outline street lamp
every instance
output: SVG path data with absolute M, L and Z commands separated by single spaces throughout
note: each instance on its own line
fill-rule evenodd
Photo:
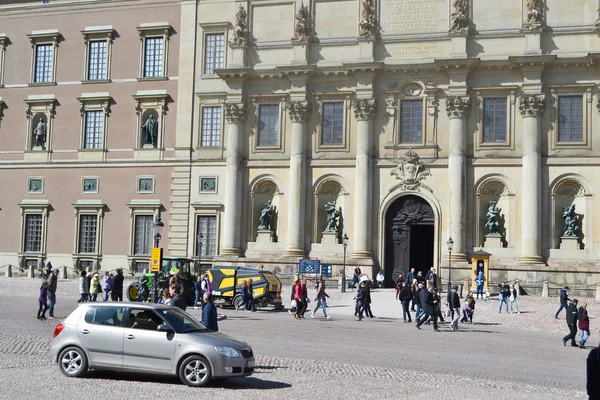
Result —
M 198 270 L 196 271 L 199 275 L 200 273 L 201 265 L 202 247 L 203 241 L 203 236 L 202 232 L 199 232 L 197 236 L 197 246 L 198 266 Z
M 164 224 L 159 216 L 155 220 L 152 225 L 154 238 L 154 247 L 157 248 L 159 247 L 159 243 L 162 237 L 161 234 L 164 227 Z M 154 275 L 152 287 L 152 295 L 151 293 L 152 302 L 155 303 L 157 302 L 158 292 L 157 284 L 158 278 L 158 272 L 154 272 Z M 160 267 L 162 268 L 162 264 Z
M 348 242 L 349 238 L 345 232 L 342 238 L 343 246 L 343 260 L 342 281 L 342 285 L 341 292 L 346 292 L 346 277 L 345 273 L 346 259 L 346 254 Z
M 454 243 L 451 237 L 450 237 L 447 242 L 446 242 L 449 254 L 449 258 L 448 259 L 449 263 L 448 274 L 448 290 L 447 292 L 449 297 L 451 290 L 451 255 Z

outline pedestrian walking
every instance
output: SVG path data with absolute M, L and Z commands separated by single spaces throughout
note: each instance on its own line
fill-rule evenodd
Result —
M 437 304 L 440 301 L 435 299 L 438 297 L 434 291 L 433 285 L 429 285 L 428 290 L 424 290 L 422 300 L 424 297 L 425 301 L 421 303 L 425 303 L 425 313 L 421 319 L 417 321 L 416 327 L 421 330 L 420 326 L 424 323 L 431 317 L 433 323 L 433 327 L 435 332 L 439 332 L 437 321 L 438 317 L 437 312 Z
M 296 309 L 295 318 L 298 319 L 302 319 L 303 317 L 303 306 L 305 303 L 302 299 L 303 295 L 302 284 L 299 280 L 296 283 L 294 291 L 294 300 L 296 303 Z
M 202 291 L 202 279 L 199 275 L 196 281 L 194 284 L 195 297 L 194 304 L 194 309 L 198 310 L 198 303 L 201 302 L 203 292 Z
M 113 278 L 112 299 L 112 301 L 123 301 L 123 284 L 124 278 L 123 274 L 122 269 L 118 268 L 114 277 Z
M 110 292 L 112 291 L 113 281 L 113 275 L 111 274 L 107 271 L 105 271 L 102 281 L 102 287 L 104 294 L 103 302 L 104 301 L 108 301 Z
M 326 312 L 327 305 L 326 307 L 326 298 L 329 298 L 329 295 L 325 291 L 325 280 L 321 277 L 315 298 L 316 305 L 311 315 L 311 318 L 315 319 L 315 314 L 319 308 L 322 308 L 324 316 L 327 320 L 331 319 Z
M 248 301 L 246 305 L 246 307 L 249 311 L 254 312 L 255 310 L 255 306 L 253 288 L 253 283 L 252 279 L 248 279 Z
M 479 299 L 480 294 L 482 298 L 484 298 L 483 291 L 484 286 L 485 278 L 483 274 L 483 271 L 479 271 L 479 273 L 475 279 L 476 285 L 476 298 Z
M 427 273 L 425 278 L 429 285 L 431 285 L 435 288 L 433 289 L 437 289 L 438 280 L 437 275 L 437 273 L 435 271 L 435 267 L 431 267 L 429 271 Z
M 354 269 L 353 274 L 352 284 L 352 288 L 356 288 L 356 286 L 358 283 L 359 279 L 361 275 L 361 271 L 360 266 L 357 265 Z
M 567 342 L 567 341 L 571 340 L 571 347 L 577 347 L 575 339 L 577 332 L 578 309 L 577 311 L 578 299 L 573 299 L 571 303 L 567 307 L 566 313 L 567 313 L 566 317 L 566 321 L 570 331 L 570 333 L 563 338 L 563 343 L 565 347 Z
M 596 400 L 600 399 L 600 344 L 598 347 L 591 350 L 587 358 L 587 393 L 589 397 L 589 400 Z
M 559 314 L 563 309 L 567 309 L 568 305 L 568 303 L 570 300 L 568 296 L 569 286 L 564 286 L 560 291 L 560 295 L 559 293 L 560 299 L 560 307 L 556 313 L 555 315 L 555 319 L 558 319 Z
M 304 315 L 308 308 L 308 303 L 310 302 L 310 298 L 308 296 L 307 280 L 303 279 L 300 286 L 301 294 L 301 308 L 298 312 L 301 318 L 304 318 Z
M 247 305 L 249 300 L 248 297 L 248 282 L 244 279 L 240 288 L 241 299 L 241 303 L 236 307 L 236 311 L 243 308 L 245 309 Z
M 41 285 L 40 289 L 40 293 L 38 299 L 39 306 L 37 314 L 37 319 L 40 320 L 46 320 L 46 318 L 45 314 L 49 307 L 48 308 L 47 302 L 48 286 L 48 282 L 44 280 Z
M 439 321 L 443 323 L 445 320 L 442 314 L 441 308 L 442 304 L 442 289 L 440 288 L 436 289 L 434 286 L 434 290 L 436 297 L 438 301 L 436 306 L 438 318 Z
M 579 342 L 579 346 L 582 350 L 586 348 L 585 343 L 589 338 L 590 334 L 589 317 L 587 311 L 587 303 L 582 302 L 578 311 L 578 327 L 580 331 Z
M 516 289 L 512 283 L 510 286 L 510 295 L 509 299 L 510 307 L 510 311 L 511 315 L 513 312 L 513 308 L 515 308 L 517 313 L 520 314 L 519 308 L 518 307 L 517 298 L 518 294 Z
M 363 294 L 364 284 L 360 284 L 358 288 L 357 289 L 356 294 L 354 298 L 355 302 L 355 314 L 353 315 L 357 316 L 360 322 L 363 318 L 363 313 L 364 299 Z
M 367 277 L 366 276 L 362 278 L 361 279 L 361 285 L 363 285 L 363 308 L 364 316 L 369 318 L 373 318 L 375 317 L 372 312 L 370 306 L 371 302 L 370 289 L 369 281 Z
M 213 297 L 211 292 L 205 291 L 203 294 L 202 319 L 201 322 L 204 326 L 213 331 L 218 332 L 218 319 L 216 307 L 213 302 Z
M 98 294 L 102 292 L 101 286 L 98 273 L 94 273 L 90 282 L 90 289 L 91 301 L 96 301 L 97 299 Z
M 421 318 L 424 313 L 425 305 L 425 301 L 427 294 L 426 295 L 426 290 L 423 286 L 423 284 L 418 284 L 415 296 L 413 299 L 413 302 L 416 302 L 416 307 L 415 320 L 418 320 L 417 321 Z
M 500 302 L 499 309 L 499 313 L 501 313 L 503 303 L 505 305 L 506 309 L 506 313 L 508 313 L 508 302 L 510 295 L 510 290 L 508 286 L 507 287 L 505 282 L 501 282 L 499 286 L 499 298 Z
M 452 312 L 452 317 L 451 328 L 456 331 L 458 327 L 460 316 L 460 298 L 457 291 L 458 289 L 458 285 L 453 286 L 450 294 L 449 305 Z
M 54 310 L 56 302 L 56 294 L 59 271 L 58 269 L 54 269 L 49 275 L 47 279 L 48 285 L 48 297 L 49 317 L 54 319 Z M 47 264 L 51 266 L 50 262 Z
M 402 287 L 399 292 L 398 297 L 400 301 L 402 306 L 403 316 L 404 323 L 411 323 L 412 321 L 409 306 L 410 303 L 413 298 L 412 288 L 405 283 L 407 282 L 403 282 Z
M 87 277 L 87 272 L 83 269 L 80 274 L 79 284 L 79 288 L 80 298 L 77 303 L 81 303 L 86 302 L 89 300 L 89 285 L 86 275 Z

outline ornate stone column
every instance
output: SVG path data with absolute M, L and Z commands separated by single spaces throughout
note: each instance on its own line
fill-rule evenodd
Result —
M 288 221 L 286 255 L 301 257 L 305 255 L 304 246 L 304 240 L 306 184 L 306 129 L 310 108 L 307 102 L 296 101 L 289 104 L 289 113 L 292 124 L 291 151 L 288 187 Z
M 470 109 L 470 97 L 454 97 L 447 99 L 446 110 L 448 116 L 450 120 L 449 131 L 448 179 L 449 191 L 449 231 L 454 243 L 454 250 L 452 256 L 452 261 L 467 261 L 465 253 L 466 245 L 465 223 L 466 193 L 466 122 Z
M 242 252 L 240 244 L 241 230 L 241 195 L 242 191 L 241 184 L 241 153 L 243 146 L 242 140 L 243 128 L 245 117 L 245 108 L 243 103 L 231 103 L 225 105 L 225 114 L 228 124 L 227 162 L 225 196 L 225 206 L 223 232 L 223 245 L 220 252 L 223 255 L 230 255 L 241 256 Z
M 376 101 L 373 99 L 360 99 L 355 102 L 354 107 L 355 116 L 357 120 L 356 163 L 354 198 L 354 225 L 352 258 L 371 258 L 372 254 L 370 250 L 371 230 L 371 218 L 372 211 L 371 207 L 372 197 L 372 170 L 371 166 L 372 130 L 373 121 L 376 111 Z
M 523 145 L 522 168 L 521 243 L 521 255 L 518 263 L 525 264 L 543 263 L 540 252 L 541 222 L 541 145 L 540 120 L 543 113 L 545 96 L 541 94 L 524 94 L 519 99 L 519 110 L 523 118 Z

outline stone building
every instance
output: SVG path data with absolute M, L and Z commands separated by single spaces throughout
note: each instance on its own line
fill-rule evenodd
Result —
M 489 0 L 324 0 L 304 1 L 182 1 L 181 42 L 191 49 L 180 58 L 178 118 L 187 118 L 189 125 L 178 124 L 178 145 L 192 143 L 190 219 L 171 222 L 182 238 L 171 242 L 172 251 L 196 255 L 198 226 L 210 216 L 214 229 L 212 248 L 201 247 L 209 262 L 258 265 L 290 271 L 302 257 L 318 258 L 324 263 L 343 264 L 343 234 L 348 234 L 347 266 L 358 264 L 373 275 L 381 267 L 390 282 L 395 270 L 439 268 L 443 280 L 447 277 L 448 255 L 446 240 L 453 238 L 452 278 L 472 277 L 468 254 L 481 248 L 492 254 L 489 282 L 518 278 L 534 286 L 546 280 L 556 284 L 592 285 L 600 280 L 596 266 L 600 253 L 600 231 L 595 223 L 600 187 L 597 172 L 600 161 L 598 99 L 600 44 L 595 0 L 508 0 L 500 3 Z M 333 234 L 324 232 L 328 221 L 324 205 L 333 201 L 340 216 Z M 259 216 L 269 200 L 274 208 L 268 229 L 259 230 Z M 565 235 L 563 213 L 573 203 L 576 210 L 568 215 L 569 235 Z M 189 206 L 182 195 L 178 209 Z M 195 231 L 183 244 L 183 233 Z M 486 227 L 488 210 L 493 231 Z
M 24 267 L 51 261 L 55 267 L 65 265 L 71 268 L 141 270 L 148 267 L 152 238 L 151 223 L 170 207 L 172 173 L 177 162 L 175 154 L 176 109 L 179 44 L 180 2 L 172 0 L 84 1 L 55 0 L 51 1 L 15 0 L 0 3 L 0 176 L 3 193 L 0 200 L 0 217 L 3 228 L 0 243 L 0 267 L 8 264 Z

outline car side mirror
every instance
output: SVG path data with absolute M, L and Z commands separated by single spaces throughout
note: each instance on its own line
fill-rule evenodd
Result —
M 173 332 L 173 329 L 167 324 L 161 324 L 157 327 L 157 331 L 162 332 L 167 332 L 165 333 Z

